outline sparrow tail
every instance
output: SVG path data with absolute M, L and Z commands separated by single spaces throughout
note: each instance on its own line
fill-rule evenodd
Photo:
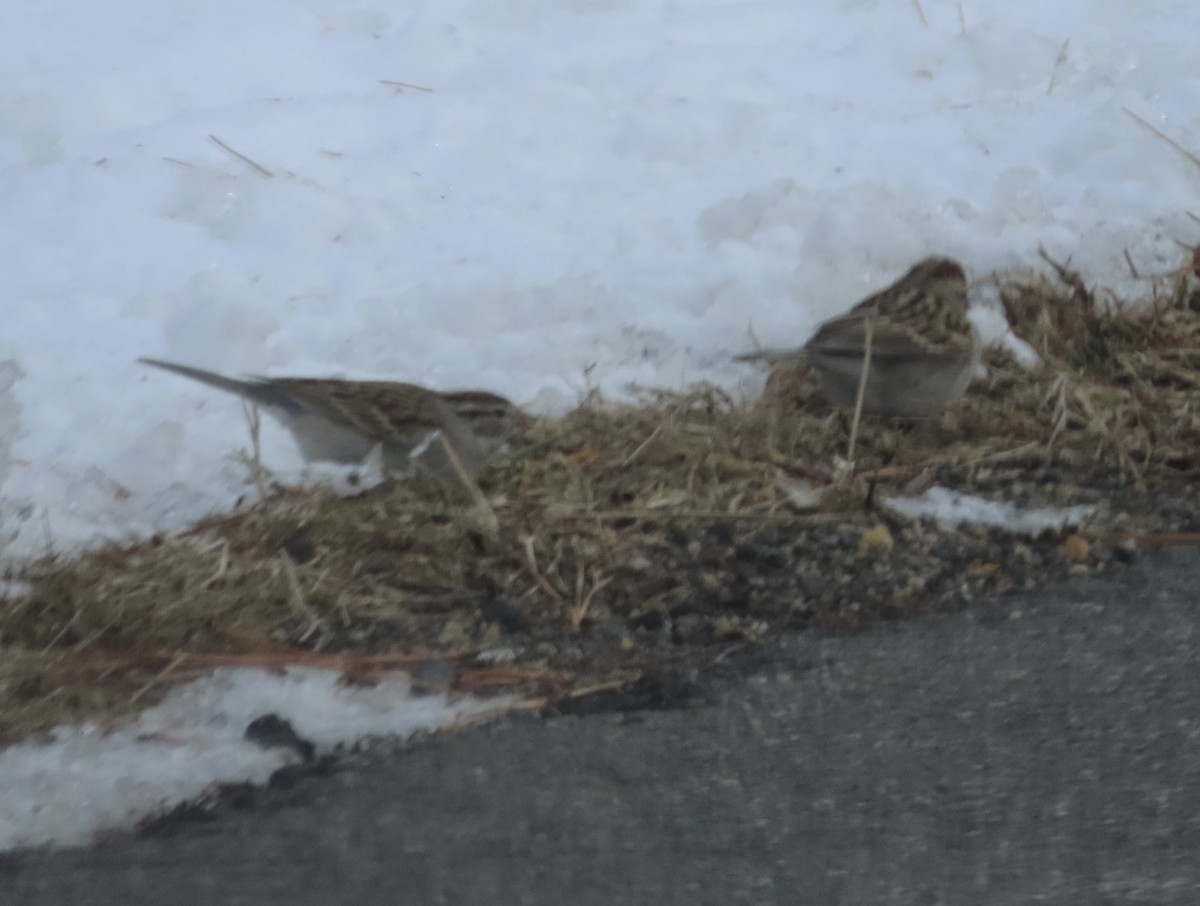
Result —
M 300 408 L 294 399 L 272 383 L 262 380 L 241 380 L 227 377 L 214 372 L 147 357 L 140 357 L 139 362 L 174 373 L 240 396 L 252 402 L 262 405 L 293 410 Z
M 734 361 L 744 362 L 749 361 L 766 361 L 771 363 L 785 361 L 804 361 L 808 356 L 807 350 L 803 347 L 796 347 L 792 348 L 766 348 L 757 350 L 752 353 L 742 354 L 734 357 Z

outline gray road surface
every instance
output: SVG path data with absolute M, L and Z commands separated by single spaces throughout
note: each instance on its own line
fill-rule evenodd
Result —
M 674 694 L 672 708 L 549 719 L 517 718 L 457 735 L 349 757 L 332 775 L 253 795 L 253 805 L 87 850 L 10 856 L 0 860 L 0 904 L 573 904 L 1072 904 L 1200 904 L 1200 555 L 1182 550 L 1148 556 L 1134 566 L 1039 594 L 1007 597 L 960 615 L 839 636 L 799 635 L 736 655 Z

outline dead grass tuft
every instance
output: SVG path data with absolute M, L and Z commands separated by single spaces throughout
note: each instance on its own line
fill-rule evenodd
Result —
M 450 498 L 401 486 L 342 499 L 320 489 L 279 491 L 253 508 L 204 521 L 183 535 L 105 547 L 74 560 L 43 559 L 24 571 L 32 593 L 0 604 L 0 738 L 87 718 L 117 719 L 152 701 L 171 683 L 226 664 L 329 663 L 358 681 L 428 659 L 454 664 L 457 689 L 506 686 L 555 700 L 582 688 L 608 688 L 665 665 L 688 662 L 783 627 L 850 626 L 964 604 L 972 594 L 1001 589 L 1062 565 L 1061 542 L 1040 548 L 979 529 L 948 533 L 900 522 L 876 507 L 881 495 L 932 481 L 969 486 L 986 474 L 1047 475 L 1077 475 L 1079 487 L 1173 488 L 1195 477 L 1200 446 L 1200 296 L 1189 272 L 1143 307 L 1102 300 L 1069 268 L 1055 264 L 1054 277 L 1004 284 L 1001 297 L 1014 331 L 1043 358 L 1039 366 L 1025 369 L 997 349 L 988 352 L 989 377 L 976 383 L 964 402 L 935 419 L 905 422 L 864 418 L 858 428 L 853 471 L 844 464 L 851 415 L 820 404 L 807 372 L 777 370 L 762 400 L 746 406 L 710 384 L 675 393 L 642 388 L 628 404 L 593 397 L 563 419 L 542 421 L 527 442 L 493 467 L 482 483 L 488 530 Z M 484 667 L 476 653 L 512 648 L 516 664 Z M 887 545 L 863 542 L 866 531 L 890 539 Z

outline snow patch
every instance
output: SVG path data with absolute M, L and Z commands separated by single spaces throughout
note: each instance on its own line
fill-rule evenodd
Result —
M 928 489 L 917 497 L 888 499 L 887 506 L 903 516 L 914 519 L 930 517 L 944 527 L 972 524 L 1001 528 L 1011 532 L 1035 537 L 1047 531 L 1062 529 L 1082 523 L 1095 511 L 1094 507 L 1085 505 L 1057 508 L 1023 508 L 1009 502 L 994 501 L 950 490 L 941 486 Z
M 100 831 L 121 829 L 203 794 L 213 784 L 247 781 L 262 784 L 281 766 L 298 758 L 290 750 L 266 749 L 244 739 L 247 726 L 258 717 L 272 713 L 289 722 L 300 737 L 314 743 L 319 754 L 366 736 L 392 735 L 402 737 L 447 726 L 461 719 L 506 709 L 511 700 L 449 699 L 442 695 L 414 696 L 406 678 L 391 678 L 371 687 L 344 687 L 335 671 L 292 668 L 281 674 L 254 669 L 225 669 L 172 691 L 160 704 L 144 712 L 133 725 L 107 734 L 91 726 L 57 729 L 51 741 L 23 743 L 0 751 L 0 851 L 50 843 L 82 845 Z

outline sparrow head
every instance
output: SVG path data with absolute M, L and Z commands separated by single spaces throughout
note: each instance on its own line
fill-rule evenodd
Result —
M 485 391 L 469 390 L 447 392 L 440 394 L 443 401 L 448 404 L 454 413 L 471 427 L 477 438 L 486 443 L 498 446 L 516 434 L 526 430 L 533 425 L 533 419 L 505 397 Z
M 933 330 L 937 324 L 957 331 L 965 328 L 968 304 L 967 283 L 964 271 L 958 263 L 948 258 L 931 257 L 920 261 L 894 283 L 870 296 L 849 312 L 848 317 L 859 318 L 871 312 L 922 332 Z
M 955 261 L 949 258 L 931 257 L 922 260 L 912 267 L 903 279 L 922 282 L 955 281 L 965 284 L 966 280 L 963 268 Z
M 967 281 L 963 268 L 953 259 L 938 257 L 931 257 L 916 263 L 894 286 L 898 294 L 907 293 L 935 298 L 942 305 L 948 304 L 965 312 L 967 305 Z

